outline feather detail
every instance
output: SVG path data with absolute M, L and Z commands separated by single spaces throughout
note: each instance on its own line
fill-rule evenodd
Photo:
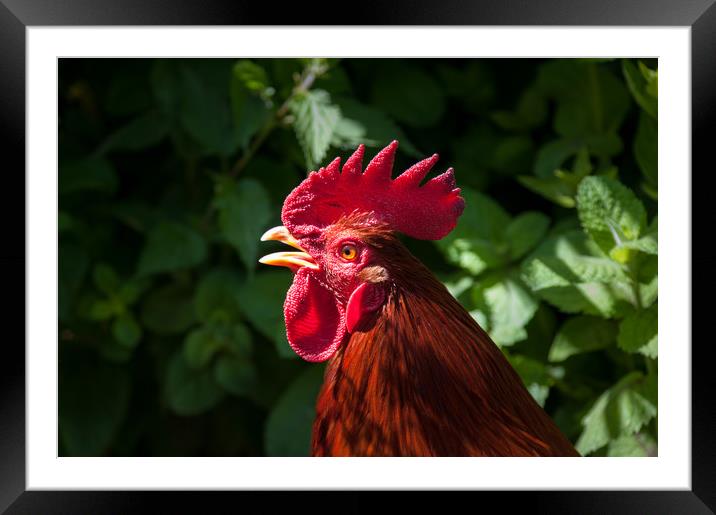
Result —
M 390 263 L 389 272 L 393 286 L 382 312 L 371 328 L 353 334 L 329 362 L 323 387 L 317 400 L 317 415 L 313 431 L 312 451 L 315 456 L 577 456 L 575 449 L 525 388 L 520 378 L 499 349 L 441 283 L 392 236 L 375 237 L 371 243 L 379 248 L 383 259 Z

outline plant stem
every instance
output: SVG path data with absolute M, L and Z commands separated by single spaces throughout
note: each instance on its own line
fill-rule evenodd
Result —
M 276 112 L 274 116 L 269 119 L 260 130 L 247 149 L 228 174 L 231 177 L 236 177 L 248 164 L 258 150 L 273 130 L 284 118 L 288 114 L 291 103 L 296 96 L 309 90 L 318 76 L 322 73 L 321 69 L 312 64 L 307 67 L 302 74 L 301 79 L 294 88 L 289 96 Z

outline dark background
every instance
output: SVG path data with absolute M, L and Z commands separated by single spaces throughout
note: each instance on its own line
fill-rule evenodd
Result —
M 256 259 L 276 247 L 257 242 L 264 229 L 278 224 L 282 199 L 307 173 L 338 155 L 347 156 L 360 141 L 369 145 L 368 158 L 394 138 L 400 140 L 397 171 L 436 151 L 442 156 L 437 168 L 453 167 L 468 204 L 457 230 L 442 243 L 405 242 L 453 291 L 502 348 L 537 399 L 585 455 L 651 455 L 656 454 L 656 240 L 656 90 L 656 60 L 276 60 L 61 60 L 59 80 L 60 193 L 60 454 L 65 455 L 306 455 L 313 403 L 323 367 L 301 362 L 286 344 L 281 308 L 291 274 L 257 265 Z M 605 237 L 598 220 L 612 220 L 619 242 Z M 563 280 L 543 275 L 545 266 Z

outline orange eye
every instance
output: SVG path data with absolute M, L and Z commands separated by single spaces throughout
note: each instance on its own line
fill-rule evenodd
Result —
M 343 259 L 350 261 L 354 260 L 357 256 L 357 251 L 354 245 L 350 244 L 346 244 L 341 247 L 340 254 Z

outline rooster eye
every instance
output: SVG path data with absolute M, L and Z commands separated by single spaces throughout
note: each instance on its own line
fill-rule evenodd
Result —
M 341 247 L 340 254 L 342 258 L 346 260 L 351 261 L 355 259 L 357 255 L 357 251 L 355 246 L 351 244 L 346 244 Z

